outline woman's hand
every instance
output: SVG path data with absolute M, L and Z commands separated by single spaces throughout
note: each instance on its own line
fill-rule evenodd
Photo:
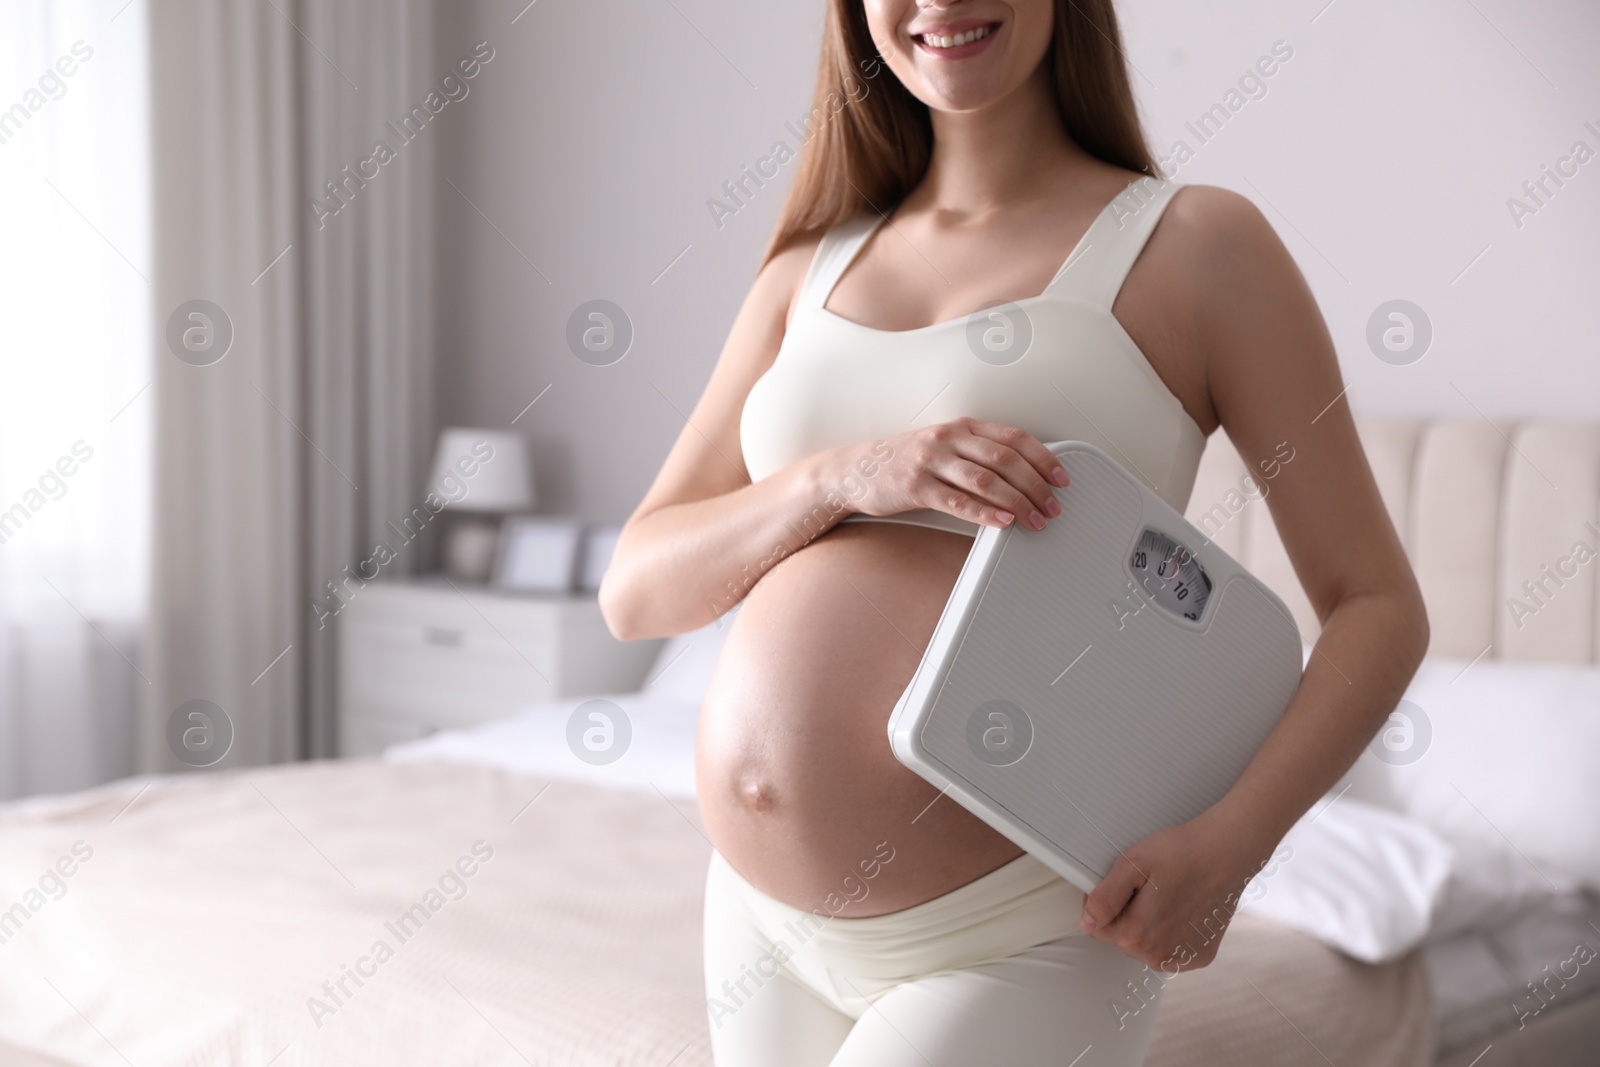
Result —
M 1079 926 L 1091 936 L 1118 946 L 1128 955 L 1166 974 L 1203 967 L 1214 960 L 1222 935 L 1239 904 L 1245 884 L 1268 862 L 1249 843 L 1259 836 L 1212 811 L 1183 824 L 1148 835 L 1120 855 L 1104 879 L 1085 900 Z
M 872 442 L 869 461 L 860 445 L 832 450 L 832 462 L 850 466 L 838 479 L 857 482 L 846 495 L 850 509 L 867 515 L 884 516 L 917 509 L 933 509 L 979 524 L 1006 527 L 1021 516 L 1023 524 L 1037 531 L 1062 510 L 1051 487 L 1068 485 L 1067 472 L 1053 453 L 1032 435 L 1016 427 L 962 417 Z

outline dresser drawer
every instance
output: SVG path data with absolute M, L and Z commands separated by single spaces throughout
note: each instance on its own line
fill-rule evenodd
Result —
M 388 745 L 414 739 L 438 730 L 466 728 L 514 715 L 530 704 L 574 695 L 626 692 L 638 689 L 661 641 L 620 642 L 611 636 L 593 596 L 523 597 L 427 578 L 374 583 L 361 589 L 339 613 L 338 654 L 339 750 L 342 755 L 373 755 Z
M 341 615 L 341 624 L 352 626 L 384 625 L 434 631 L 446 640 L 451 632 L 501 634 L 519 645 L 551 641 L 573 620 L 600 619 L 598 604 L 594 600 L 521 598 L 499 595 L 476 588 L 459 589 L 446 584 L 423 586 L 374 584 L 354 598 Z
M 502 717 L 529 703 L 557 696 L 558 652 L 553 641 L 531 642 L 488 630 L 398 625 L 355 624 L 346 628 L 341 653 L 347 663 L 344 713 L 423 723 L 438 728 L 469 725 Z

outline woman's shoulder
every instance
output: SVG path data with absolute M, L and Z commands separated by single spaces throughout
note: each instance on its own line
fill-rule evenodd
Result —
M 821 232 L 807 232 L 790 236 L 783 244 L 771 252 L 760 265 L 745 302 L 745 308 L 752 316 L 768 322 L 780 337 L 792 319 L 818 248 L 825 235 Z
M 770 273 L 783 276 L 799 275 L 803 276 L 825 234 L 820 230 L 792 236 L 768 258 L 762 268 L 762 274 Z
M 1310 295 L 1304 276 L 1273 224 L 1252 199 L 1233 190 L 1210 185 L 1183 185 L 1174 195 L 1149 242 L 1145 257 L 1151 263 L 1146 279 L 1180 306 L 1179 313 L 1203 333 L 1216 335 L 1255 324 Z
M 820 249 L 827 245 L 833 255 L 845 253 L 853 242 L 864 234 L 879 217 L 871 214 L 859 214 L 829 227 L 805 231 L 792 235 L 767 258 L 758 275 L 756 286 L 765 291 L 770 299 L 780 300 L 785 310 L 785 323 L 791 318 Z
M 1280 271 L 1289 255 L 1271 224 L 1252 200 L 1232 190 L 1212 185 L 1175 182 L 1176 187 L 1135 268 L 1171 298 L 1187 293 L 1192 311 L 1212 305 L 1215 297 L 1258 286 L 1264 272 Z
M 860 212 L 834 224 L 791 234 L 780 247 L 772 252 L 763 268 L 774 267 L 777 272 L 792 272 L 797 268 L 802 275 L 814 258 L 817 251 L 824 244 L 832 245 L 859 235 L 880 217 L 872 212 Z
M 1250 198 L 1220 186 L 1174 182 L 1177 186 L 1128 276 L 1120 302 L 1130 314 L 1153 316 L 1179 332 L 1212 329 L 1220 320 L 1235 320 L 1259 313 L 1263 302 L 1270 302 L 1298 283 L 1298 269 L 1268 219 Z
M 771 307 L 774 314 L 780 314 L 785 326 L 791 318 L 810 266 L 823 235 L 819 232 L 794 236 L 771 255 L 762 266 L 756 278 L 755 289 L 765 303 Z
M 1277 243 L 1277 237 L 1270 224 L 1253 201 L 1239 193 L 1222 187 L 1202 184 L 1178 183 L 1161 221 L 1171 245 L 1174 241 L 1198 256 L 1209 257 L 1224 252 L 1262 251 Z
M 1102 163 L 1093 175 L 1091 188 L 1098 189 L 1100 198 L 1148 200 L 1150 192 L 1170 184 L 1174 190 L 1152 239 L 1152 249 L 1159 257 L 1171 252 L 1191 251 L 1203 255 L 1228 245 L 1249 244 L 1273 236 L 1271 227 L 1250 199 L 1232 190 L 1212 185 L 1191 183 L 1148 175 L 1117 165 Z

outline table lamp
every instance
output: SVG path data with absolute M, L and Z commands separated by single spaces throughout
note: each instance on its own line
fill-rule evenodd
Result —
M 445 569 L 453 578 L 475 582 L 487 581 L 491 571 L 499 532 L 499 515 L 530 509 L 535 499 L 533 478 L 525 440 L 516 432 L 474 428 L 449 427 L 441 431 L 428 488 L 445 501 L 444 507 L 452 513 L 444 544 Z

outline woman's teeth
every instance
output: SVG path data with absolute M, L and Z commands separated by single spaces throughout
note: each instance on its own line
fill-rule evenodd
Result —
M 964 33 L 948 36 L 943 36 L 924 34 L 919 39 L 926 45 L 936 48 L 951 48 L 970 43 L 988 35 L 991 27 L 985 26 Z

